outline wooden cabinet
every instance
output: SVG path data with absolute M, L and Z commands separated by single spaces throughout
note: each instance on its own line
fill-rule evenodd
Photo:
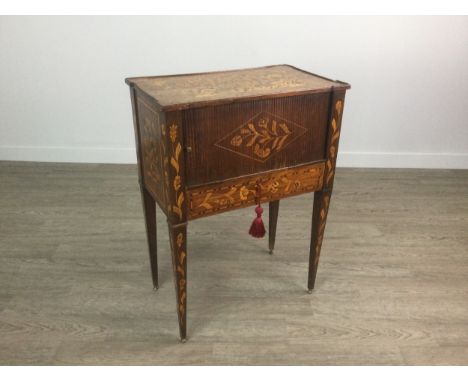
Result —
M 155 201 L 167 216 L 171 241 L 173 266 L 176 283 L 177 307 L 181 340 L 186 340 L 187 288 L 187 222 L 193 219 L 263 202 L 270 202 L 269 227 L 269 247 L 273 250 L 280 199 L 307 192 L 315 192 L 309 267 L 308 290 L 313 289 L 333 183 L 345 93 L 350 86 L 344 82 L 330 80 L 287 65 L 231 71 L 169 76 L 130 78 L 125 81 L 130 85 L 140 181 L 144 207 L 154 287 L 158 287 Z

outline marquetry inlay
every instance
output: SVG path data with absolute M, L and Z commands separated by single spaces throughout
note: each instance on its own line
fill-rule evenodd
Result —
M 279 116 L 266 112 L 261 112 L 251 118 L 240 126 L 236 128 L 226 136 L 216 142 L 216 146 L 246 157 L 262 162 L 264 162 L 274 155 L 282 150 L 306 132 L 305 128 L 293 122 L 285 120 Z
M 262 202 L 279 199 L 284 197 L 312 191 L 319 189 L 322 185 L 324 166 L 323 162 L 319 163 L 295 167 L 252 176 L 244 177 L 240 180 L 225 181 L 214 185 L 197 187 L 187 190 L 187 194 L 189 202 L 189 218 L 194 218 L 215 213 L 224 210 L 232 209 L 255 204 L 258 200 Z

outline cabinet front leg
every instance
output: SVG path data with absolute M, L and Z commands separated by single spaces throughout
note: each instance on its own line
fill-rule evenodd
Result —
M 275 200 L 277 201 L 273 201 L 269 202 L 269 250 L 270 254 L 272 254 L 274 249 L 276 234 L 277 221 L 279 208 L 279 200 Z
M 330 202 L 331 194 L 331 190 L 322 190 L 314 193 L 314 201 L 312 222 L 311 243 L 310 247 L 308 281 L 308 292 L 311 293 L 314 287 L 319 260 L 326 222 Z
M 155 201 L 151 195 L 146 189 L 142 184 L 141 188 L 146 229 L 149 252 L 150 263 L 152 275 L 153 286 L 156 291 L 159 287 L 158 278 L 157 246 L 157 236 L 156 213 L 156 205 Z
M 176 294 L 176 304 L 179 324 L 180 338 L 182 342 L 186 342 L 186 327 L 187 305 L 187 227 L 187 223 L 176 225 L 171 225 L 169 222 L 169 231 L 171 246 L 173 268 Z

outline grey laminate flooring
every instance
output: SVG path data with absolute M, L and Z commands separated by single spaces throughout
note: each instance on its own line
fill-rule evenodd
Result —
M 311 218 L 312 194 L 281 201 L 275 254 L 270 256 L 267 251 L 267 240 L 254 240 L 246 232 L 255 213 L 249 208 L 194 221 L 189 224 L 188 279 L 188 343 L 179 344 L 174 291 L 165 217 L 158 211 L 159 254 L 161 286 L 158 292 L 152 291 L 139 188 L 135 165 L 82 165 L 2 162 L 0 166 L 0 364 L 409 364 L 468 364 L 468 171 L 422 170 L 338 169 L 315 290 L 312 296 L 306 293 L 307 266 Z

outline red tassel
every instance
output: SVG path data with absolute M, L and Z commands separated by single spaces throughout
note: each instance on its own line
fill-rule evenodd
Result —
M 262 218 L 263 209 L 259 203 L 258 205 L 255 209 L 257 216 L 253 221 L 251 226 L 249 232 L 250 235 L 256 238 L 263 238 L 266 232 Z

